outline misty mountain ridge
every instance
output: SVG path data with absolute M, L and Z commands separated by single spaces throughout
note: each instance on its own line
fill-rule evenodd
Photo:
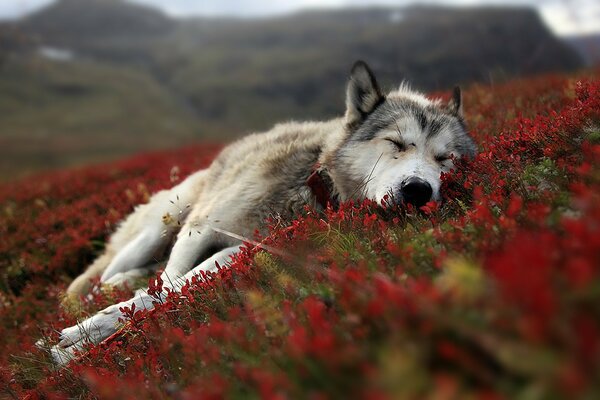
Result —
M 164 34 L 173 28 L 175 22 L 161 11 L 154 8 L 119 0 L 59 0 L 25 18 L 22 23 L 25 30 L 46 37 L 57 39 L 83 38 L 100 35 L 116 36 L 127 35 L 151 35 Z
M 38 38 L 41 43 L 73 47 L 80 53 L 95 56 L 105 61 L 132 62 L 151 65 L 154 70 L 164 70 L 165 57 L 186 58 L 196 64 L 194 52 L 214 50 L 228 58 L 240 58 L 251 64 L 271 52 L 295 52 L 299 67 L 306 63 L 300 56 L 312 64 L 317 56 L 322 56 L 326 63 L 331 54 L 335 54 L 342 64 L 336 69 L 345 72 L 354 59 L 362 58 L 381 69 L 385 80 L 396 81 L 400 73 L 425 90 L 442 89 L 457 83 L 489 79 L 490 74 L 521 75 L 557 70 L 569 70 L 581 66 L 580 56 L 552 35 L 534 10 L 523 8 L 453 8 L 437 6 L 413 6 L 402 8 L 371 7 L 323 11 L 304 11 L 277 18 L 251 19 L 219 18 L 202 18 L 174 19 L 153 8 L 120 0 L 60 0 L 27 18 L 21 24 L 23 31 Z M 273 63 L 270 69 L 275 69 L 283 56 L 270 59 Z M 286 69 L 296 67 L 285 62 Z M 197 67 L 208 67 L 209 61 Z M 183 51 L 173 54 L 176 47 Z M 247 54 L 250 49 L 256 53 Z
M 269 128 L 272 124 L 287 120 L 324 119 L 344 113 L 344 88 L 350 67 L 357 59 L 363 59 L 373 67 L 382 87 L 389 89 L 406 79 L 417 89 L 428 91 L 446 90 L 456 84 L 507 80 L 511 77 L 577 69 L 583 65 L 580 55 L 551 33 L 534 10 L 525 8 L 454 8 L 434 6 L 415 6 L 403 8 L 379 7 L 304 11 L 277 18 L 247 19 L 225 18 L 172 18 L 152 8 L 118 0 L 61 0 L 15 24 L 0 26 L 0 31 L 13 32 L 4 41 L 0 36 L 0 135 L 10 152 L 0 166 L 21 162 L 25 151 L 30 159 L 58 165 L 71 159 L 67 150 L 57 156 L 51 142 L 70 143 L 69 150 L 79 158 L 89 153 L 99 160 L 144 150 L 178 145 L 201 138 L 225 139 Z M 45 58 L 39 50 L 48 48 L 68 51 L 77 56 L 65 62 Z M 35 134 L 45 141 L 23 140 Z
M 568 43 L 579 52 L 580 56 L 582 57 L 586 64 L 591 66 L 600 64 L 600 33 L 595 34 L 572 36 L 565 38 Z

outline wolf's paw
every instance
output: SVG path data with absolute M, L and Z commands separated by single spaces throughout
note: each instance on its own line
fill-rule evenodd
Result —
M 116 332 L 118 328 L 118 319 L 122 315 L 117 306 L 111 306 L 106 309 L 101 311 L 92 317 L 62 331 L 59 338 L 59 343 L 50 349 L 51 355 L 56 364 L 61 365 L 65 365 L 74 358 L 76 353 L 82 351 L 88 344 L 97 344 L 110 336 Z
M 156 268 L 138 268 L 140 269 L 135 269 L 125 272 L 121 272 L 117 273 L 102 283 L 102 291 L 106 290 L 109 292 L 115 288 L 129 288 L 138 289 L 147 286 L 148 279 L 154 275 Z

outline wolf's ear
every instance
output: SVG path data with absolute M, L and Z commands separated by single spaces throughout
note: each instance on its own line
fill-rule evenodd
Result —
M 448 103 L 447 107 L 452 114 L 460 118 L 464 117 L 462 94 L 461 88 L 456 85 L 453 91 L 452 97 Z
M 372 71 L 364 61 L 357 61 L 352 68 L 346 94 L 346 122 L 348 126 L 353 127 L 359 124 L 385 100 L 385 96 L 382 93 Z

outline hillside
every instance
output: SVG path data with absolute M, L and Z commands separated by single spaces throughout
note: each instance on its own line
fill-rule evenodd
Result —
M 0 77 L 0 143 L 2 154 L 0 158 L 0 177 L 8 175 L 14 179 L 21 174 L 61 167 L 91 163 L 123 156 L 144 149 L 173 148 L 197 139 L 197 122 L 194 116 L 180 107 L 177 99 L 146 73 L 117 65 L 81 60 L 66 63 L 54 62 L 38 56 L 27 61 L 11 59 L 4 63 Z
M 357 59 L 366 59 L 375 69 L 386 87 L 407 79 L 421 90 L 444 90 L 457 83 L 482 82 L 501 82 L 511 77 L 551 71 L 569 71 L 582 66 L 580 57 L 552 35 L 533 11 L 519 8 L 469 8 L 451 9 L 432 7 L 355 9 L 321 12 L 304 12 L 280 18 L 250 20 L 194 18 L 190 19 L 171 19 L 155 10 L 119 0 L 62 0 L 31 16 L 13 27 L 18 36 L 27 38 L 28 45 L 17 48 L 0 43 L 0 86 L 12 88 L 7 92 L 0 91 L 0 137 L 4 144 L 0 178 L 13 177 L 24 170 L 82 164 L 85 160 L 109 160 L 132 152 L 186 144 L 192 138 L 233 138 L 250 131 L 265 129 L 282 120 L 327 118 L 343 113 L 343 94 L 349 66 Z M 74 56 L 66 62 L 42 57 L 48 48 L 71 52 Z M 56 90 L 57 74 L 61 75 L 61 86 L 80 87 L 84 90 Z
M 174 151 L 141 155 L 115 163 L 42 175 L 0 187 L 0 339 L 0 398 L 81 398 L 85 399 L 188 398 L 597 398 L 600 393 L 600 85 L 597 75 L 548 75 L 491 86 L 474 84 L 465 91 L 466 117 L 482 153 L 443 178 L 444 203 L 430 203 L 419 212 L 382 208 L 372 203 L 345 204 L 322 213 L 310 209 L 293 221 L 274 221 L 268 237 L 256 238 L 262 246 L 278 250 L 270 253 L 250 244 L 229 268 L 189 283 L 180 294 L 172 294 L 151 313 L 124 309 L 126 323 L 118 335 L 91 349 L 64 369 L 54 370 L 45 353 L 33 346 L 41 336 L 56 342 L 58 330 L 130 293 L 97 288 L 91 297 L 68 309 L 59 309 L 60 293 L 99 251 L 118 220 L 147 199 L 150 192 L 171 186 L 196 169 L 208 165 L 220 147 L 216 145 L 199 145 Z M 161 290 L 160 284 L 151 279 L 154 292 Z
M 384 87 L 390 87 L 405 79 L 422 90 L 442 90 L 458 83 L 500 81 L 508 77 L 551 71 L 573 70 L 581 65 L 577 55 L 551 35 L 534 12 L 526 9 L 454 9 L 420 7 L 403 9 L 375 9 L 302 13 L 279 19 L 262 21 L 191 21 L 186 28 L 176 32 L 179 53 L 169 58 L 182 59 L 187 54 L 187 63 L 170 75 L 174 86 L 181 87 L 205 121 L 225 121 L 238 129 L 268 127 L 272 122 L 288 118 L 321 118 L 342 113 L 344 87 L 348 67 L 357 59 L 364 59 L 377 71 Z
M 567 42 L 574 48 L 579 52 L 585 62 L 589 65 L 596 65 L 600 64 L 600 34 L 589 34 L 591 35 L 573 36 L 566 38 Z
M 100 37 L 110 37 L 133 36 L 144 37 L 165 34 L 174 27 L 175 23 L 159 11 L 152 8 L 133 4 L 120 0 L 61 0 L 28 17 L 21 25 L 27 31 L 52 40 L 88 40 Z

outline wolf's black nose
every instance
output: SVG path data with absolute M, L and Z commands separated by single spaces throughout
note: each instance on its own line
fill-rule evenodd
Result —
M 433 193 L 431 185 L 423 179 L 415 177 L 412 177 L 402 183 L 401 189 L 402 197 L 405 203 L 409 203 L 418 208 L 424 205 L 431 200 L 432 194 Z

